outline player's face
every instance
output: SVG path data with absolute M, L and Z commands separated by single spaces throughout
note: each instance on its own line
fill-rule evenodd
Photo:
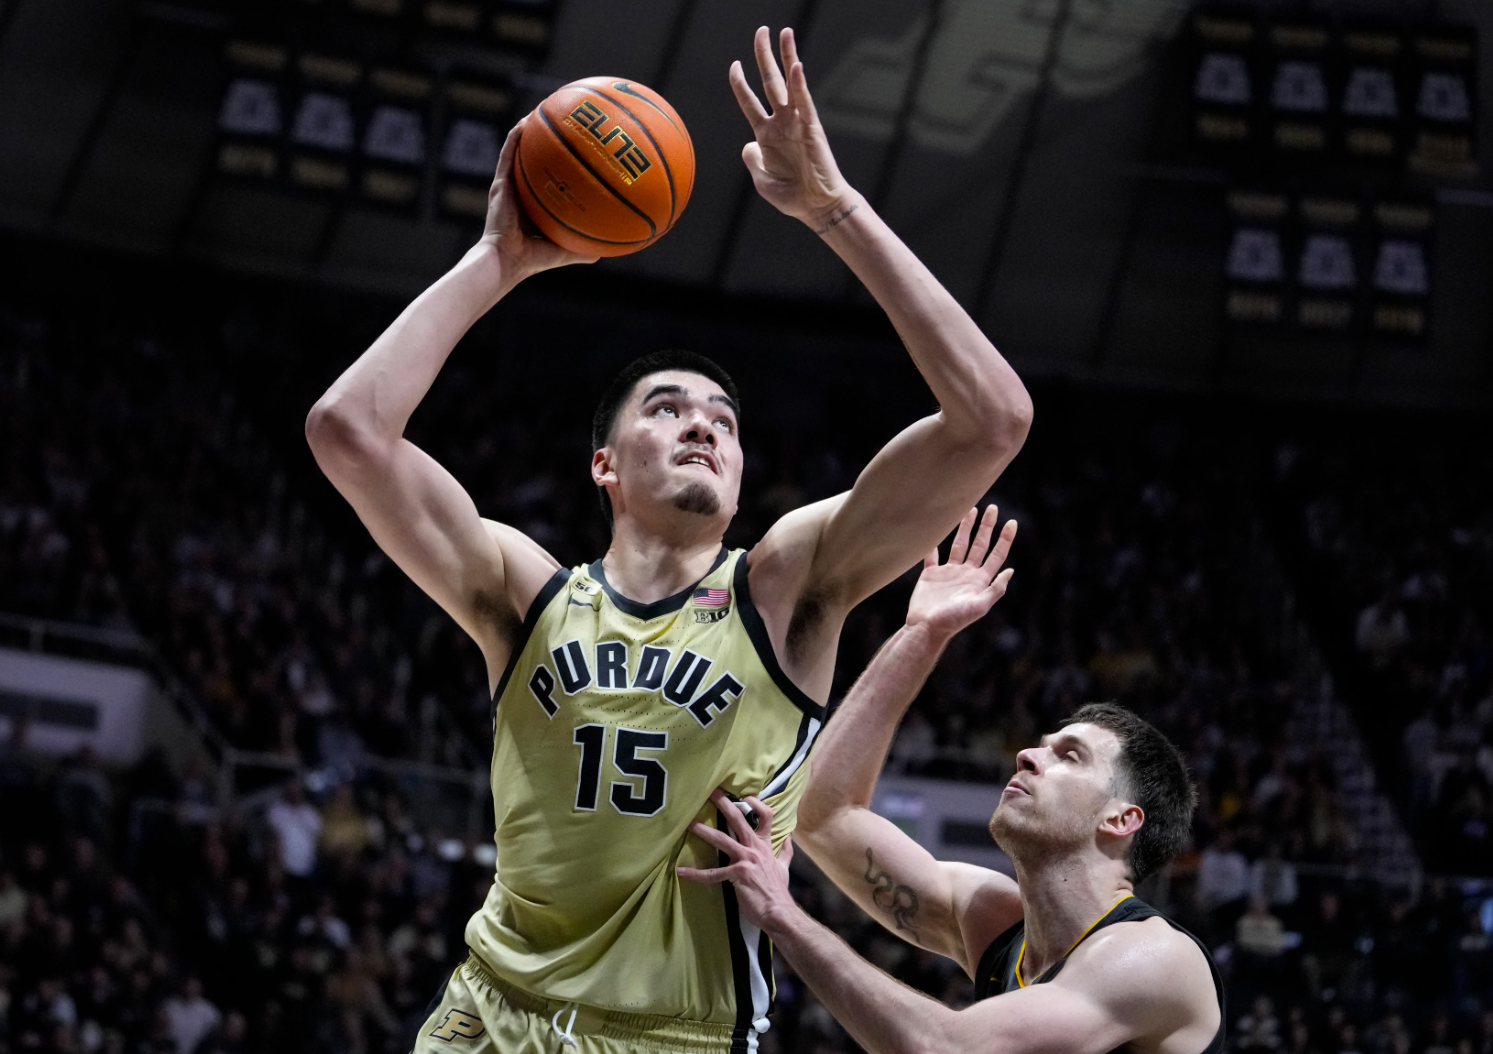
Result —
M 728 523 L 737 508 L 742 466 L 735 404 L 719 385 L 700 374 L 684 371 L 665 371 L 644 377 L 635 387 L 618 416 L 611 443 L 598 455 L 615 476 L 614 510 L 641 517 L 682 512 Z
M 1022 750 L 1017 756 L 1017 771 L 1007 784 L 990 822 L 990 830 L 997 843 L 1014 858 L 1033 859 L 1057 854 L 1093 841 L 1098 824 L 1115 802 L 1116 766 L 1122 745 L 1112 731 L 1095 725 L 1079 722 L 1044 737 L 1038 746 Z

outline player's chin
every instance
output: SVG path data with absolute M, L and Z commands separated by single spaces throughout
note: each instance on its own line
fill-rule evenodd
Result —
M 714 488 L 703 482 L 693 481 L 687 483 L 673 496 L 673 506 L 680 511 L 701 516 L 715 516 L 721 512 L 723 505 L 720 494 Z
M 1003 846 L 1020 836 L 1025 829 L 1031 826 L 1027 818 L 1018 815 L 1019 811 L 1012 806 L 1012 801 L 1026 796 L 1022 795 L 1010 795 L 1002 797 L 992 814 L 987 826 L 992 839 L 998 844 Z

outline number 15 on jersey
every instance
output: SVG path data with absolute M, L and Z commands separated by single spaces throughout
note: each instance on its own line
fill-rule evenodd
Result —
M 612 749 L 612 766 L 629 779 L 614 780 L 610 785 L 608 797 L 613 809 L 626 816 L 654 816 L 663 809 L 667 800 L 668 773 L 661 761 L 652 755 L 666 751 L 669 734 L 665 731 L 647 731 L 619 727 L 614 730 Z M 573 741 L 581 750 L 575 802 L 575 810 L 593 812 L 597 810 L 601 781 L 601 768 L 606 749 L 608 726 L 596 722 L 579 726 L 574 730 Z

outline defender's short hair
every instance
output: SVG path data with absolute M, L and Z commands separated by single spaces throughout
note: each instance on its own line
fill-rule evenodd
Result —
M 705 356 L 689 350 L 671 349 L 648 353 L 634 360 L 622 369 L 604 392 L 593 417 L 592 434 L 592 452 L 599 450 L 611 441 L 618 413 L 640 381 L 649 375 L 667 371 L 683 371 L 699 374 L 718 384 L 735 405 L 739 415 L 740 399 L 735 382 L 721 366 Z M 598 487 L 603 513 L 610 527 L 613 521 L 609 497 L 604 487 Z
M 1143 810 L 1144 818 L 1141 828 L 1134 835 L 1127 855 L 1134 882 L 1139 882 L 1164 866 L 1182 849 L 1190 836 L 1198 795 L 1183 754 L 1161 731 L 1128 709 L 1111 702 L 1085 704 L 1058 726 L 1082 723 L 1093 724 L 1111 731 L 1121 743 L 1116 768 L 1124 796 Z

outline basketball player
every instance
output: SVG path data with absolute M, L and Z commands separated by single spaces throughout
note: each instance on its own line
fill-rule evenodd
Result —
M 1115 704 L 1085 705 L 1036 747 L 1023 750 L 989 824 L 992 835 L 1014 864 L 1017 879 L 972 865 L 937 861 L 896 826 L 868 810 L 871 794 L 898 723 L 951 636 L 986 612 L 1004 592 L 1012 571 L 1000 570 L 1016 530 L 1010 521 L 991 547 L 997 511 L 988 507 L 971 544 L 974 510 L 963 521 L 945 565 L 930 553 L 903 626 L 873 659 L 822 738 L 794 836 L 837 886 L 894 934 L 957 961 L 975 981 L 978 1003 L 958 1012 L 904 986 L 862 958 L 793 903 L 786 882 L 788 850 L 775 859 L 771 841 L 751 829 L 735 809 L 725 810 L 732 834 L 696 823 L 693 832 L 731 860 L 728 866 L 680 871 L 694 882 L 733 884 L 742 916 L 761 928 L 851 1036 L 870 1054 L 983 1050 L 996 1054 L 1218 1054 L 1224 1043 L 1224 991 L 1209 954 L 1195 938 L 1134 897 L 1134 884 L 1168 862 L 1188 837 L 1196 796 L 1180 752 L 1154 727 Z M 771 804 L 748 799 L 761 825 L 773 823 Z
M 755 135 L 742 154 L 758 189 L 779 210 L 814 229 L 886 309 L 941 409 L 893 438 L 845 493 L 785 515 L 748 553 L 723 548 L 742 477 L 739 400 L 729 376 L 708 358 L 680 352 L 648 356 L 626 368 L 603 397 L 594 419 L 591 474 L 613 529 L 611 546 L 601 559 L 569 570 L 516 528 L 484 519 L 458 481 L 402 434 L 453 347 L 470 325 L 528 274 L 582 260 L 521 229 L 510 174 L 522 124 L 509 135 L 497 167 L 484 235 L 456 266 L 417 299 L 317 402 L 306 423 L 317 461 L 390 557 L 472 637 L 485 657 L 496 708 L 492 767 L 498 868 L 491 894 L 465 930 L 472 955 L 453 975 L 417 1038 L 417 1051 L 652 1051 L 749 1052 L 766 1026 L 771 993 L 770 944 L 739 912 L 731 890 L 680 883 L 674 867 L 714 863 L 715 851 L 687 834 L 691 820 L 724 821 L 704 800 L 716 786 L 773 803 L 776 818 L 763 834 L 779 844 L 787 837 L 808 771 L 805 761 L 823 720 L 841 625 L 850 608 L 915 563 L 989 487 L 1024 442 L 1033 408 L 1018 377 L 963 310 L 840 175 L 812 104 L 790 30 L 782 32 L 780 70 L 764 27 L 754 48 L 770 114 L 733 63 L 729 79 Z

